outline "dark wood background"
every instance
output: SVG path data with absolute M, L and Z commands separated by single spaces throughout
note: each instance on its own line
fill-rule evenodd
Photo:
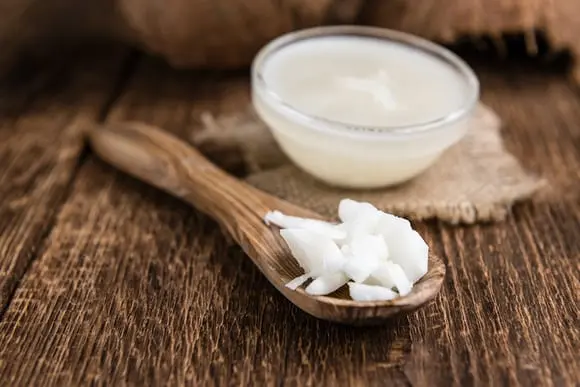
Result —
M 456 228 L 433 222 L 417 224 L 431 246 L 445 260 L 448 270 L 444 287 L 436 303 L 380 328 L 350 328 L 315 320 L 296 309 L 274 290 L 238 248 L 229 244 L 212 220 L 170 197 L 120 173 L 96 159 L 84 145 L 83 132 L 91 122 L 133 119 L 155 124 L 188 139 L 198 126 L 201 111 L 230 112 L 248 101 L 248 84 L 244 74 L 217 74 L 172 71 L 155 60 L 122 48 L 89 58 L 69 60 L 40 69 L 22 68 L 0 86 L 0 383 L 4 386 L 118 384 L 145 385 L 313 385 L 474 386 L 497 385 L 530 386 L 576 386 L 580 384 L 580 95 L 560 70 L 540 65 L 472 62 L 483 83 L 483 98 L 505 120 L 505 145 L 532 171 L 547 177 L 551 187 L 531 202 L 519 204 L 505 223 Z

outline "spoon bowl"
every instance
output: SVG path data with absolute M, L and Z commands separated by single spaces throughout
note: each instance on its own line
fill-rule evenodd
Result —
M 439 258 L 430 253 L 427 274 L 416 283 L 409 294 L 389 301 L 361 302 L 350 299 L 346 286 L 327 296 L 313 296 L 306 293 L 302 287 L 293 291 L 284 285 L 303 273 L 281 236 L 277 227 L 266 225 L 263 219 L 268 211 L 278 210 L 288 215 L 310 218 L 322 219 L 320 215 L 261 191 L 228 174 L 209 161 L 191 146 L 158 128 L 136 122 L 123 122 L 98 126 L 88 132 L 88 139 L 93 150 L 99 157 L 119 169 L 170 194 L 180 198 L 214 219 L 228 232 L 270 282 L 289 300 L 300 309 L 318 318 L 335 322 L 354 325 L 378 325 L 390 318 L 411 312 L 433 300 L 440 290 L 445 274 L 445 266 Z

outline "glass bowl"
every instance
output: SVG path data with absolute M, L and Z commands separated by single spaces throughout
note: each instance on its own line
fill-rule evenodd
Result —
M 254 59 L 252 66 L 252 103 L 258 115 L 267 125 L 283 152 L 301 169 L 327 184 L 348 188 L 375 188 L 395 185 L 410 180 L 427 169 L 450 147 L 459 141 L 468 130 L 470 119 L 479 99 L 479 81 L 470 67 L 456 55 L 442 46 L 409 34 L 381 28 L 358 26 L 331 26 L 313 28 L 294 32 L 281 36 L 263 47 Z M 377 39 L 387 44 L 404 45 L 442 62 L 454 72 L 465 91 L 461 102 L 457 108 L 434 119 L 403 125 L 359 125 L 310 114 L 293 106 L 282 98 L 267 81 L 264 72 L 269 60 L 286 48 L 305 40 L 342 36 Z M 443 89 L 441 99 L 445 96 Z

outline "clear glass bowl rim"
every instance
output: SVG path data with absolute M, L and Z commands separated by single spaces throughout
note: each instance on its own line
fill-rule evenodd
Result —
M 293 121 L 300 121 L 312 128 L 340 131 L 353 134 L 357 132 L 361 133 L 408 134 L 433 130 L 441 128 L 460 120 L 472 112 L 479 100 L 480 86 L 477 76 L 468 64 L 454 53 L 446 48 L 428 40 L 408 33 L 377 27 L 352 25 L 341 25 L 337 26 L 323 26 L 304 29 L 282 35 L 266 44 L 256 55 L 252 64 L 252 88 L 254 93 L 258 93 L 259 98 L 264 98 L 266 103 L 273 107 Z M 443 61 L 453 67 L 466 82 L 467 96 L 465 102 L 457 109 L 452 112 L 433 120 L 406 125 L 386 126 L 357 126 L 316 116 L 302 112 L 288 104 L 276 93 L 269 87 L 262 74 L 263 68 L 269 57 L 285 47 L 302 40 L 339 35 L 366 37 L 391 41 L 409 46 L 420 50 Z

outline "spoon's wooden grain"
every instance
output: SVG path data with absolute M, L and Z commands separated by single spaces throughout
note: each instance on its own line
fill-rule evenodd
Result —
M 229 233 L 273 285 L 287 298 L 305 312 L 322 319 L 356 325 L 376 324 L 394 316 L 412 311 L 434 299 L 442 284 L 445 273 L 445 267 L 441 260 L 433 255 L 429 256 L 429 271 L 414 287 L 410 294 L 390 301 L 378 302 L 358 302 L 351 300 L 344 288 L 328 296 L 310 296 L 301 288 L 292 291 L 284 285 L 303 272 L 291 255 L 277 228 L 264 225 L 263 218 L 269 210 L 279 210 L 286 214 L 314 218 L 321 218 L 317 214 L 267 194 L 229 175 L 210 162 L 191 146 L 161 130 L 141 123 L 129 122 L 103 125 L 89 132 L 89 140 L 94 152 L 106 161 L 123 171 L 186 201 L 220 223 Z

